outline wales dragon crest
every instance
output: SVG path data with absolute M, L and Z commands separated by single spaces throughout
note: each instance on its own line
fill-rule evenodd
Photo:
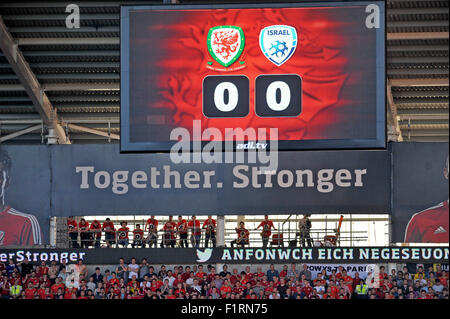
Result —
M 208 33 L 207 42 L 208 50 L 210 54 L 217 62 L 225 67 L 232 65 L 240 56 L 244 48 L 245 43 L 245 39 L 243 31 L 240 27 L 234 26 L 217 26 L 210 29 Z

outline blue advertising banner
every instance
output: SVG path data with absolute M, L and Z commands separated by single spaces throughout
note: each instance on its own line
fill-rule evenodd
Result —
M 336 151 L 314 152 L 278 152 L 278 168 L 267 173 L 262 172 L 258 163 L 210 164 L 202 163 L 176 164 L 172 162 L 169 154 L 120 154 L 118 145 L 74 145 L 68 147 L 60 146 L 52 148 L 52 210 L 55 216 L 109 214 L 206 215 L 229 214 L 236 215 L 253 214 L 320 213 L 389 213 L 389 199 L 390 161 L 388 151 Z

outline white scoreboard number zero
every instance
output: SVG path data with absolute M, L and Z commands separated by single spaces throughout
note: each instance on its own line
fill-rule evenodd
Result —
M 217 85 L 214 91 L 214 104 L 220 111 L 225 112 L 229 112 L 235 109 L 238 103 L 239 97 L 238 89 L 234 83 L 230 82 L 222 82 Z M 229 101 L 225 102 L 225 98 L 226 92 L 228 96 L 228 100 Z
M 290 88 L 288 84 L 282 81 L 274 81 L 267 87 L 266 96 L 266 102 L 269 108 L 274 111 L 283 111 L 289 106 L 291 98 Z M 281 96 L 279 103 L 277 100 L 277 94 L 278 90 L 280 93 L 280 98 Z

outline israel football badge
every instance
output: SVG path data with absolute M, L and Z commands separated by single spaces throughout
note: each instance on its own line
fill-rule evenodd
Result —
M 259 39 L 260 47 L 265 56 L 273 63 L 278 66 L 280 66 L 284 63 L 291 58 L 294 53 L 297 46 L 297 33 L 295 28 L 290 26 L 284 25 L 274 25 L 272 26 L 268 26 L 261 30 Z
M 211 55 L 217 62 L 225 67 L 227 67 L 234 63 L 240 56 L 244 49 L 245 43 L 245 39 L 244 34 L 242 28 L 235 26 L 218 26 L 210 29 L 207 38 L 207 44 L 208 50 Z

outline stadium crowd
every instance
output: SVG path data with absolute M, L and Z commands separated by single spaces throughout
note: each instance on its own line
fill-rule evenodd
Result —
M 5 299 L 448 299 L 448 273 L 438 265 L 430 267 L 418 267 L 416 273 L 409 273 L 406 266 L 400 272 L 394 269 L 387 273 L 384 267 L 380 266 L 378 279 L 372 275 L 363 280 L 356 271 L 352 276 L 342 266 L 330 272 L 324 270 L 314 276 L 305 263 L 299 270 L 295 264 L 285 265 L 280 270 L 273 264 L 266 272 L 258 265 L 253 273 L 250 266 L 245 267 L 245 271 L 240 272 L 225 265 L 220 272 L 210 265 L 206 267 L 202 265 L 188 266 L 180 266 L 169 269 L 165 266 L 161 266 L 157 269 L 149 264 L 145 258 L 138 262 L 133 258 L 127 263 L 122 257 L 117 266 L 102 272 L 99 267 L 95 267 L 95 273 L 89 273 L 88 267 L 80 260 L 75 264 L 68 264 L 64 259 L 61 263 L 53 262 L 34 265 L 27 258 L 22 262 L 16 264 L 12 259 L 6 264 L 0 262 L 0 285 L 1 297 Z
M 194 247 L 199 248 L 203 237 L 205 249 L 210 245 L 216 248 L 217 221 L 210 216 L 201 222 L 193 215 L 188 220 L 179 215 L 176 221 L 172 215 L 168 219 L 158 230 L 159 221 L 152 215 L 142 227 L 137 223 L 132 231 L 126 221 L 122 221 L 119 228 L 109 217 L 102 223 L 95 219 L 90 223 L 83 218 L 78 222 L 70 215 L 67 220 L 67 232 L 72 248 L 107 247 L 139 248 L 152 247 L 171 248 L 178 247 L 183 248 Z M 299 243 L 303 246 L 314 246 L 310 235 L 311 223 L 307 214 L 299 223 L 298 231 Z M 262 240 L 263 247 L 268 247 L 272 234 L 272 230 L 277 230 L 273 222 L 266 214 L 264 218 L 254 231 L 261 229 L 260 235 Z M 236 229 L 236 239 L 230 242 L 232 247 L 237 246 L 245 247 L 250 244 L 250 232 L 242 220 Z M 279 245 L 282 240 L 282 234 L 274 234 L 271 245 Z

